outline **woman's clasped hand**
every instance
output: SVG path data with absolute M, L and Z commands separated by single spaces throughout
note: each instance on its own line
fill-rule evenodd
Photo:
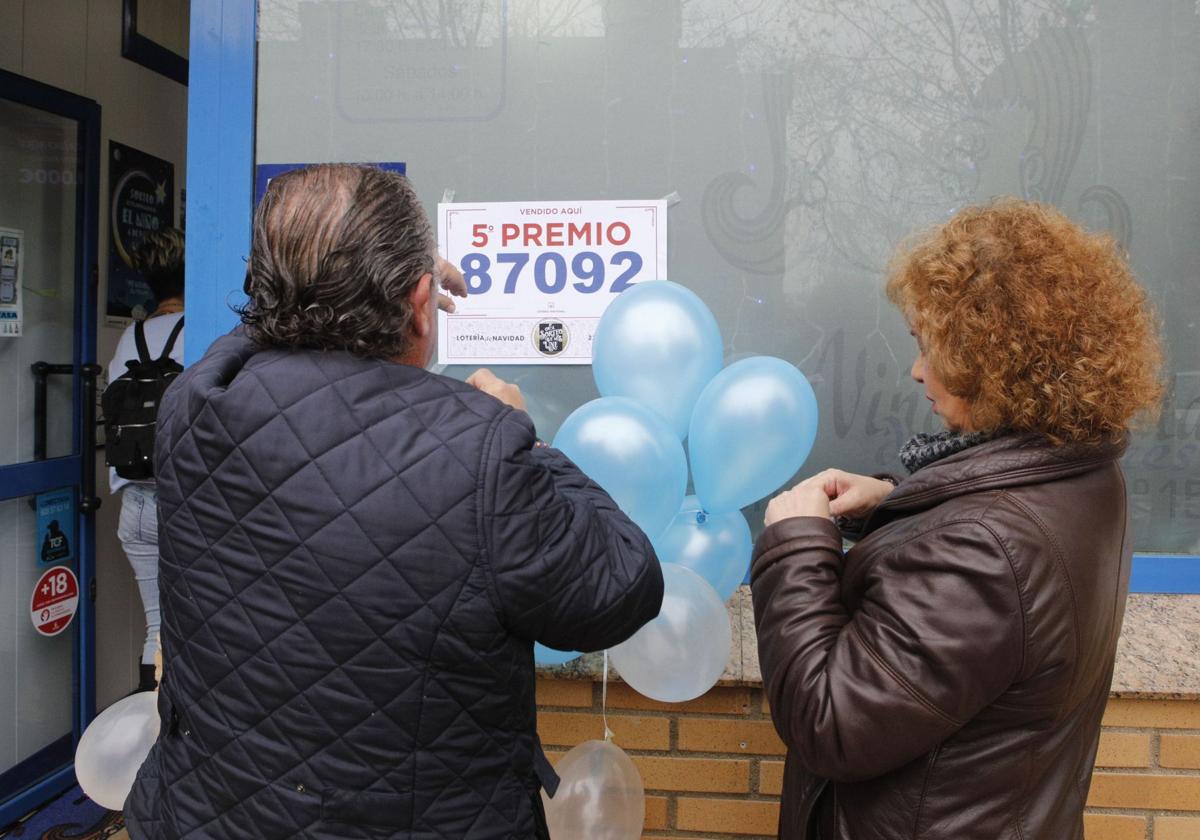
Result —
M 810 516 L 827 518 L 837 516 L 853 519 L 863 518 L 878 506 L 892 491 L 896 485 L 892 481 L 851 473 L 836 469 L 828 469 L 806 479 L 787 491 L 778 495 L 768 505 L 763 523 L 768 526 L 788 518 Z

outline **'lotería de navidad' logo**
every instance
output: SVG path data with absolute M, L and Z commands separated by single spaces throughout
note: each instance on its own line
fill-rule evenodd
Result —
M 533 336 L 535 346 L 539 353 L 548 356 L 555 356 L 561 354 L 569 344 L 569 331 L 562 322 L 539 322 L 536 327 Z

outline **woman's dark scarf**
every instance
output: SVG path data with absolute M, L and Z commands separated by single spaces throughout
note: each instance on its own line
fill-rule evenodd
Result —
M 994 432 L 975 432 L 967 433 L 949 430 L 933 434 L 920 433 L 911 438 L 900 450 L 899 457 L 906 469 L 911 473 L 946 457 L 992 439 L 998 435 Z

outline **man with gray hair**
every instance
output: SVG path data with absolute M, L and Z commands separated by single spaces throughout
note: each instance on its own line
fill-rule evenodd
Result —
M 546 838 L 539 789 L 556 783 L 537 741 L 532 646 L 538 640 L 560 649 L 596 650 L 619 643 L 658 613 L 663 592 L 660 567 L 644 534 L 562 454 L 538 442 L 518 389 L 482 371 L 464 383 L 425 371 L 436 344 L 438 286 L 465 295 L 460 273 L 437 259 L 428 220 L 406 178 L 368 166 L 320 165 L 274 178 L 256 214 L 241 327 L 219 341 L 167 391 L 159 417 L 158 457 L 164 674 L 159 703 L 162 730 L 125 806 L 133 840 L 224 838 Z

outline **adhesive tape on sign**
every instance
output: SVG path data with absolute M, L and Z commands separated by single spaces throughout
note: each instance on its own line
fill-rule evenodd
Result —
M 78 581 L 73 571 L 66 567 L 56 567 L 48 570 L 39 578 L 32 595 L 30 605 L 30 618 L 37 632 L 44 636 L 55 636 L 63 632 L 71 623 L 77 611 L 79 602 L 79 588 Z

